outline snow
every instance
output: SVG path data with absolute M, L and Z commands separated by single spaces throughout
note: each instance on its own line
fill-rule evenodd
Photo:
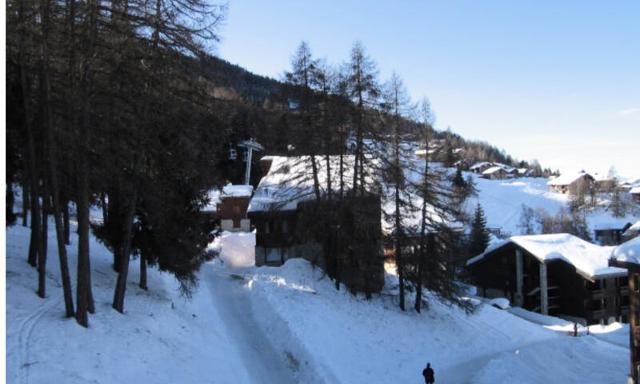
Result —
M 504 298 L 497 298 L 490 300 L 490 304 L 500 309 L 506 309 L 510 308 L 510 303 L 508 299 Z
M 471 166 L 469 169 L 473 171 L 473 170 L 480 169 L 487 166 L 491 166 L 493 164 L 489 162 L 480 162 Z
M 560 259 L 574 266 L 582 274 L 592 278 L 598 277 L 627 275 L 625 269 L 608 266 L 608 261 L 614 247 L 595 245 L 570 234 L 546 234 L 542 235 L 514 236 L 488 249 L 483 253 L 468 260 L 466 265 L 470 265 L 482 259 L 488 254 L 510 243 L 518 245 L 542 262 Z
M 90 329 L 81 328 L 72 320 L 62 319 L 63 306 L 55 255 L 54 231 L 49 232 L 48 298 L 41 300 L 34 295 L 37 272 L 25 262 L 30 230 L 19 226 L 7 228 L 7 382 L 117 383 L 140 381 L 158 383 L 332 383 L 421 382 L 421 372 L 427 361 L 434 367 L 438 382 L 465 383 L 611 383 L 624 382 L 628 368 L 629 347 L 612 342 L 624 328 L 602 328 L 599 336 L 571 337 L 471 299 L 479 305 L 473 314 L 440 303 L 427 293 L 430 308 L 419 315 L 413 311 L 401 312 L 397 307 L 397 296 L 389 290 L 369 300 L 336 290 L 324 272 L 302 259 L 291 259 L 282 267 L 234 267 L 234 260 L 249 260 L 254 233 L 223 233 L 219 243 L 211 245 L 220 249 L 221 257 L 203 266 L 199 274 L 200 285 L 190 301 L 179 296 L 173 276 L 149 269 L 149 292 L 137 288 L 138 268 L 131 267 L 124 316 L 110 308 L 115 275 L 110 266 L 112 254 L 92 237 L 91 243 L 93 282 L 97 313 L 90 316 Z M 71 271 L 75 270 L 77 237 L 73 235 L 70 251 Z M 397 278 L 387 274 L 387 287 L 397 286 Z
M 491 167 L 482 172 L 483 175 L 490 175 L 499 171 L 504 170 L 504 168 L 500 166 L 494 166 L 492 167 Z
M 464 172 L 465 178 L 471 175 L 478 190 L 478 196 L 468 199 L 466 208 L 467 212 L 473 212 L 477 203 L 481 205 L 485 213 L 488 228 L 498 228 L 507 236 L 521 233 L 520 220 L 523 204 L 536 211 L 543 211 L 550 215 L 554 215 L 561 209 L 568 209 L 569 196 L 551 191 L 547 185 L 547 179 L 529 177 L 500 180 L 485 179 L 474 173 Z M 598 207 L 587 213 L 586 218 L 589 228 L 593 229 L 597 226 L 633 222 L 639 221 L 640 217 L 637 209 L 630 211 L 625 217 L 615 218 L 611 212 L 602 207 Z
M 590 175 L 583 171 L 582 172 L 574 173 L 569 173 L 563 174 L 553 179 L 548 182 L 548 185 L 553 186 L 561 186 L 568 185 L 574 182 L 585 175 L 590 176 Z
M 250 197 L 253 192 L 253 185 L 238 185 L 226 184 L 223 188 L 221 197 Z
M 544 327 L 485 304 L 480 304 L 475 313 L 467 314 L 462 310 L 439 303 L 429 295 L 430 307 L 420 315 L 413 311 L 401 312 L 397 307 L 397 296 L 387 292 L 368 301 L 349 294 L 343 289 L 337 292 L 323 272 L 302 259 L 289 259 L 282 268 L 266 267 L 245 269 L 241 272 L 251 293 L 253 306 L 264 316 L 260 324 L 268 335 L 281 349 L 290 351 L 297 363 L 299 377 L 314 379 L 306 382 L 350 383 L 395 382 L 421 382 L 421 372 L 428 361 L 435 368 L 437 383 L 607 383 L 624 382 L 628 368 L 629 349 L 592 336 L 576 338 Z M 386 276 L 391 286 L 398 281 L 392 276 Z
M 220 200 L 220 190 L 216 189 L 209 191 L 207 195 L 208 199 L 208 203 L 207 204 L 202 210 L 204 212 L 216 212 L 217 210 L 217 204 L 219 204 Z
M 272 163 L 268 173 L 261 179 L 248 208 L 248 212 L 255 212 L 271 210 L 295 210 L 299 202 L 315 198 L 311 156 L 294 156 L 290 157 L 280 156 L 271 156 Z M 345 190 L 349 189 L 353 180 L 353 173 L 354 155 L 343 156 L 343 177 Z M 316 156 L 316 162 L 318 173 L 318 180 L 321 192 L 326 194 L 327 176 L 326 160 L 324 156 Z M 330 156 L 330 163 L 332 187 L 333 192 L 338 193 L 340 186 L 339 172 L 340 164 L 340 156 Z M 367 176 L 366 184 L 371 184 L 371 178 Z
M 84 329 L 72 319 L 65 319 L 56 248 L 54 226 L 51 222 L 48 243 L 47 298 L 41 299 L 36 296 L 37 271 L 26 263 L 30 230 L 21 226 L 6 228 L 6 307 L 7 383 L 121 383 L 140 382 L 159 383 L 251 383 L 252 367 L 246 365 L 238 346 L 223 325 L 229 320 L 222 318 L 217 301 L 202 286 L 207 283 L 201 280 L 201 289 L 195 291 L 191 301 L 179 295 L 178 285 L 172 276 L 150 268 L 148 278 L 149 290 L 145 291 L 137 287 L 138 271 L 133 260 L 130 269 L 124 315 L 110 308 L 116 275 L 111 268 L 112 254 L 92 236 L 90 240 L 93 291 L 96 303 L 96 313 L 90 316 L 90 328 Z M 70 271 L 76 270 L 77 251 L 77 237 L 73 229 L 69 251 Z M 76 281 L 72 271 L 72 281 Z
M 631 194 L 640 194 L 640 186 L 636 186 L 636 187 L 631 188 L 629 192 Z
M 616 260 L 620 262 L 632 263 L 636 264 L 640 264 L 640 237 L 636 237 L 616 247 L 615 248 L 611 256 Z
M 251 232 L 233 232 L 223 231 L 214 241 L 209 248 L 219 251 L 220 259 L 225 263 L 233 267 L 249 267 L 255 265 L 255 247 L 256 243 L 255 236 L 255 231 Z
M 621 230 L 631 222 L 625 220 L 624 218 L 622 219 L 618 219 L 612 218 L 611 220 L 598 222 L 593 225 L 593 229 L 596 230 L 607 230 L 614 229 Z

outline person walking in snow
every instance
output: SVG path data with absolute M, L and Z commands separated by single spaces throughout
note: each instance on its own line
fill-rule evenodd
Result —
M 422 373 L 424 377 L 425 381 L 425 384 L 431 384 L 435 383 L 434 372 L 435 371 L 431 368 L 430 363 L 427 363 L 427 365 L 425 369 L 424 369 Z

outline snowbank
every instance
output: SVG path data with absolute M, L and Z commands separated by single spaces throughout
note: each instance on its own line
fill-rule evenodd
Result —
M 437 382 L 452 383 L 588 383 L 625 382 L 629 349 L 592 337 L 575 338 L 545 328 L 483 303 L 474 314 L 468 315 L 461 310 L 431 300 L 430 309 L 420 314 L 398 311 L 396 295 L 385 293 L 370 300 L 353 296 L 343 290 L 336 291 L 331 281 L 318 269 L 301 259 L 290 259 L 280 268 L 262 267 L 244 271 L 253 296 L 253 303 L 260 313 L 269 313 L 262 324 L 266 333 L 283 348 L 291 350 L 301 369 L 324 383 L 422 382 L 421 372 L 428 361 L 434 366 Z M 391 281 L 396 277 L 386 276 Z
M 141 290 L 135 283 L 138 278 L 137 264 L 132 262 L 125 304 L 125 314 L 121 314 L 110 308 L 116 275 L 111 268 L 111 253 L 91 236 L 91 254 L 93 289 L 96 305 L 96 314 L 90 316 L 90 328 L 84 330 L 72 319 L 65 319 L 56 249 L 54 225 L 50 223 L 47 280 L 47 298 L 41 299 L 36 296 L 37 272 L 26 263 L 29 235 L 27 227 L 15 226 L 6 229 L 7 248 L 6 263 L 6 303 L 7 383 L 129 383 L 133 382 L 156 383 L 250 383 L 250 377 L 240 354 L 224 330 L 223 321 L 207 290 L 196 290 L 190 302 L 180 296 L 177 284 L 172 276 L 150 268 L 148 278 L 149 291 Z M 76 270 L 77 238 L 72 230 L 72 244 L 68 248 L 71 272 Z
M 255 265 L 255 255 L 256 235 L 255 231 L 251 232 L 232 232 L 224 231 L 220 236 L 216 238 L 210 246 L 210 248 L 220 251 L 220 257 L 222 261 L 232 267 L 249 267 Z

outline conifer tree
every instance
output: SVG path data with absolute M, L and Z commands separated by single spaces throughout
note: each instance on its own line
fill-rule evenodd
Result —
M 485 215 L 480 203 L 478 203 L 475 212 L 473 221 L 471 226 L 471 230 L 469 246 L 469 255 L 473 256 L 484 252 L 487 247 L 489 243 L 489 233 L 486 228 L 486 220 Z

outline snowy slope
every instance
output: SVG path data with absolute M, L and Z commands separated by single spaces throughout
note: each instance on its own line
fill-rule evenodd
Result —
M 523 204 L 535 210 L 541 209 L 554 216 L 562 207 L 568 209 L 569 196 L 552 192 L 548 188 L 546 178 L 521 178 L 498 180 L 489 180 L 472 173 L 464 172 L 465 177 L 472 174 L 478 190 L 478 196 L 470 198 L 468 202 L 468 211 L 472 213 L 478 201 L 486 214 L 488 228 L 498 228 L 513 235 L 522 234 L 518 226 Z M 630 214 L 622 218 L 614 218 L 610 212 L 601 208 L 587 215 L 587 222 L 591 230 L 601 224 L 634 223 L 640 219 L 639 215 Z
M 281 268 L 266 267 L 232 270 L 245 276 L 257 312 L 265 315 L 261 325 L 279 347 L 292 351 L 292 358 L 304 375 L 327 383 L 422 382 L 420 374 L 427 361 L 435 367 L 437 383 L 617 383 L 625 381 L 629 352 L 627 348 L 590 336 L 576 338 L 543 327 L 484 304 L 473 314 L 467 315 L 463 311 L 434 302 L 429 310 L 420 314 L 410 311 L 403 313 L 398 310 L 396 296 L 383 295 L 368 301 L 351 295 L 343 290 L 337 291 L 320 270 L 312 268 L 304 259 L 291 259 Z
M 96 303 L 96 314 L 90 317 L 90 329 L 85 329 L 77 325 L 74 320 L 63 318 L 64 312 L 54 232 L 49 232 L 49 252 L 47 288 L 47 299 L 36 297 L 37 273 L 26 261 L 29 233 L 27 228 L 16 226 L 7 228 L 6 288 L 7 341 L 7 383 L 252 383 L 241 353 L 227 331 L 215 300 L 206 289 L 199 289 L 189 302 L 180 296 L 173 277 L 154 270 L 149 271 L 149 291 L 142 291 L 136 284 L 138 278 L 137 263 L 132 262 L 125 304 L 125 314 L 120 314 L 111 308 L 112 290 L 116 277 L 110 266 L 110 253 L 92 237 L 91 244 L 93 286 Z M 75 271 L 77 237 L 73 234 L 72 244 L 68 247 L 71 271 Z

